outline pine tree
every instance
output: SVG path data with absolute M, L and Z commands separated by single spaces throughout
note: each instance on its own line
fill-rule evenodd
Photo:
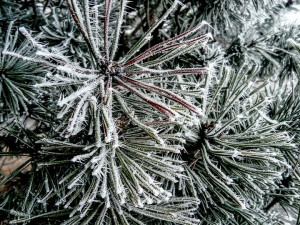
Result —
M 19 224 L 132 224 L 237 225 L 283 224 L 285 219 L 274 210 L 275 205 L 294 215 L 300 214 L 299 120 L 300 96 L 298 81 L 300 74 L 300 25 L 282 24 L 280 19 L 284 13 L 294 9 L 294 1 L 269 0 L 233 1 L 125 0 L 45 0 L 0 0 L 0 149 L 0 223 Z M 293 224 L 300 224 L 300 215 L 297 220 Z

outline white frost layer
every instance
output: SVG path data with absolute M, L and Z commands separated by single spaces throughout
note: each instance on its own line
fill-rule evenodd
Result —
M 282 18 L 282 23 L 285 24 L 295 24 L 300 25 L 300 4 L 296 5 L 295 5 L 292 7 L 296 9 L 285 14 Z

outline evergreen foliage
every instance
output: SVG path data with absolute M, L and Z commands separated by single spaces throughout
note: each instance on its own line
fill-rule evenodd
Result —
M 9 174 L 0 174 L 0 220 L 13 224 L 132 224 L 237 225 L 283 224 L 284 220 L 275 213 L 272 206 L 279 204 L 286 210 L 296 212 L 300 211 L 299 123 L 300 95 L 298 81 L 300 73 L 300 25 L 280 24 L 280 17 L 293 7 L 293 3 L 279 0 L 219 1 L 139 0 L 135 1 L 89 0 L 34 0 L 16 1 L 0 0 L 0 149 L 0 160 L 10 156 L 20 160 L 20 165 Z

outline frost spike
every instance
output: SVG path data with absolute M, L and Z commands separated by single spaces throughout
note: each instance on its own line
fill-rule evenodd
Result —
M 120 5 L 120 7 L 118 15 L 117 25 L 115 29 L 115 33 L 113 37 L 112 44 L 111 48 L 112 46 L 110 57 L 111 60 L 114 60 L 115 54 L 117 50 L 119 42 L 121 29 L 121 26 L 123 22 L 123 20 L 125 9 L 127 2 L 127 0 L 121 0 Z
M 99 62 L 103 61 L 103 58 L 100 53 L 98 49 L 94 40 L 94 38 L 92 34 L 92 30 L 90 22 L 90 18 L 89 13 L 90 15 L 89 6 L 89 0 L 84 0 L 84 6 L 86 21 L 87 30 L 91 46 L 95 56 L 96 56 L 96 58 Z

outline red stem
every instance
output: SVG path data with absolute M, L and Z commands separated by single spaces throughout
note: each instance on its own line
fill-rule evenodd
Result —
M 126 71 L 126 74 L 147 74 L 151 73 L 153 74 L 157 73 L 162 74 L 201 74 L 207 71 L 207 69 L 205 68 L 180 68 L 182 69 L 166 70 L 160 70 L 156 72 L 150 71 L 142 71 L 136 70 L 130 71 Z
M 176 36 L 165 41 L 159 43 L 150 48 L 136 57 L 124 64 L 124 67 L 127 67 L 137 62 L 138 59 L 139 61 L 147 57 L 155 50 L 157 50 L 157 49 L 165 46 L 165 45 L 174 41 L 177 41 L 183 38 L 191 33 L 192 33 L 199 28 L 202 24 L 200 24 L 196 26 L 187 31 Z M 140 59 L 141 57 L 142 59 Z
M 104 42 L 105 56 L 106 60 L 109 60 L 109 56 L 108 41 L 108 33 L 109 21 L 111 5 L 111 0 L 106 0 L 105 3 L 105 8 L 104 25 Z
M 75 22 L 83 36 L 85 40 L 88 45 L 89 48 L 92 49 L 92 47 L 90 43 L 89 37 L 88 37 L 80 23 L 80 22 L 76 14 L 70 1 L 71 0 L 66 0 L 67 5 L 72 16 Z
M 160 111 L 161 112 L 169 118 L 172 116 L 175 116 L 175 114 L 172 110 L 165 106 L 161 104 L 156 102 L 149 98 L 145 96 L 141 93 L 132 87 L 128 85 L 120 79 L 118 77 L 114 77 L 114 78 L 120 85 L 124 87 L 130 91 L 135 94 L 149 104 L 153 107 Z
M 199 112 L 196 107 L 185 100 L 179 96 L 168 90 L 163 89 L 156 86 L 151 85 L 135 80 L 130 78 L 126 76 L 122 76 L 123 79 L 136 86 L 147 90 L 158 94 L 174 101 L 178 103 L 196 113 L 200 113 Z

